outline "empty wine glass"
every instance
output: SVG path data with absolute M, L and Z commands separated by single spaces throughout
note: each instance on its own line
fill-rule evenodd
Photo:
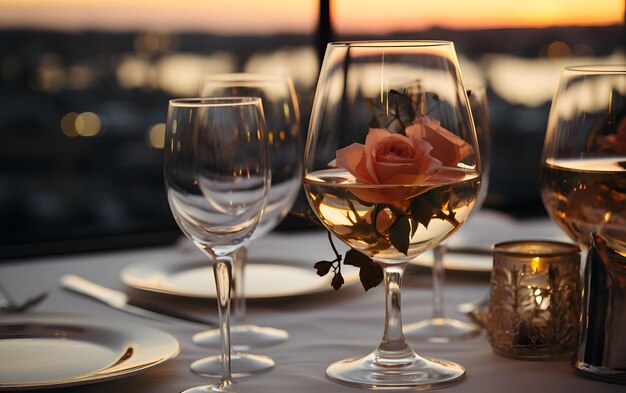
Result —
M 188 393 L 222 391 L 232 384 L 229 321 L 232 262 L 231 254 L 248 242 L 258 224 L 267 200 L 270 178 L 266 132 L 260 98 L 214 98 L 208 99 L 194 98 L 173 100 L 169 102 L 166 127 L 164 173 L 169 204 L 176 222 L 184 234 L 212 261 L 216 286 L 221 338 L 222 354 L 198 360 L 191 365 L 192 370 L 208 365 L 221 370 L 221 381 L 217 384 L 188 389 Z M 245 373 L 245 363 L 257 370 L 257 362 L 273 365 L 271 358 L 259 355 L 238 354 L 239 370 Z
M 405 326 L 405 333 L 408 337 L 423 341 L 438 343 L 445 343 L 467 339 L 478 336 L 482 330 L 476 324 L 444 316 L 444 300 L 443 296 L 445 277 L 445 269 L 443 261 L 447 250 L 446 244 L 441 243 L 433 249 L 432 283 L 433 297 L 433 310 L 430 318 Z M 474 211 L 480 208 L 486 197 L 487 193 L 489 165 L 490 138 L 487 93 L 485 87 L 474 85 L 467 85 L 467 91 L 480 149 L 482 180 L 481 189 L 476 203 L 474 207 Z
M 262 99 L 267 128 L 270 153 L 270 167 L 272 174 L 272 181 L 267 205 L 259 226 L 253 236 L 253 240 L 265 235 L 275 228 L 288 213 L 296 198 L 301 186 L 302 168 L 299 108 L 293 83 L 290 77 L 280 75 L 235 73 L 211 75 L 206 77 L 200 90 L 200 97 L 219 96 L 254 96 Z M 251 324 L 246 321 L 245 270 L 248 252 L 244 247 L 233 253 L 234 265 L 234 320 L 231 326 L 231 344 L 237 348 L 243 348 L 273 345 L 287 340 L 289 334 L 284 330 Z M 211 329 L 194 335 L 193 340 L 196 344 L 211 346 L 216 346 L 220 344 L 219 329 Z M 268 265 L 267 269 L 280 269 L 280 265 Z
M 386 317 L 383 337 L 378 347 L 367 355 L 338 361 L 328 367 L 326 372 L 328 379 L 351 386 L 374 389 L 428 389 L 458 383 L 465 374 L 465 369 L 452 361 L 428 359 L 419 355 L 406 343 L 402 329 L 401 300 L 402 277 L 407 263 L 446 239 L 461 226 L 474 206 L 480 189 L 481 175 L 476 135 L 453 44 L 441 41 L 367 41 L 330 43 L 327 47 L 316 91 L 305 154 L 305 171 L 304 186 L 309 203 L 323 225 L 351 248 L 345 259 L 358 258 L 360 264 L 376 264 L 383 270 L 386 298 Z

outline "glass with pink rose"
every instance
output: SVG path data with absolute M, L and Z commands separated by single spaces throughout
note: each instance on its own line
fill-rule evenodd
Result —
M 309 203 L 324 226 L 352 248 L 351 264 L 358 260 L 362 271 L 369 264 L 382 268 L 386 294 L 386 317 L 383 337 L 378 347 L 365 356 L 341 360 L 328 367 L 326 376 L 333 381 L 357 387 L 375 389 L 430 389 L 458 383 L 466 373 L 463 367 L 450 361 L 425 358 L 417 354 L 405 341 L 402 329 L 401 304 L 401 288 L 403 272 L 408 262 L 446 239 L 463 224 L 476 202 L 481 184 L 480 158 L 475 131 L 453 44 L 445 41 L 370 41 L 332 43 L 328 45 L 316 91 L 305 154 L 305 189 Z

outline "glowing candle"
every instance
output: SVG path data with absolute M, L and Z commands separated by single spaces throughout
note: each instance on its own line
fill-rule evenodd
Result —
M 497 353 L 512 357 L 523 358 L 549 358 L 571 354 L 576 346 L 580 305 L 580 251 L 575 245 L 548 241 L 513 241 L 493 245 L 494 263 L 492 272 L 488 330 L 490 343 Z

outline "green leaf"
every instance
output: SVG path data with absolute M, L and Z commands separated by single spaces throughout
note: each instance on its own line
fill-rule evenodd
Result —
M 384 276 L 382 268 L 370 258 L 363 254 L 355 250 L 351 249 L 346 254 L 344 260 L 344 264 L 354 266 L 359 268 L 359 277 L 362 285 L 365 291 L 377 286 L 382 282 Z
M 436 189 L 432 189 L 425 194 L 423 199 L 426 199 L 433 207 L 442 208 L 446 204 L 450 197 L 451 191 L 449 190 Z
M 381 283 L 384 277 L 383 269 L 377 264 L 372 261 L 371 263 L 366 266 L 361 268 L 359 273 L 359 277 L 363 287 L 365 291 L 377 286 Z
M 411 203 L 410 210 L 411 208 L 411 216 L 413 220 L 417 222 L 422 224 L 426 228 L 427 228 L 432 218 L 433 214 L 433 205 L 424 199 L 414 199 Z
M 406 217 L 400 217 L 396 222 L 392 228 L 390 232 L 389 239 L 392 245 L 399 251 L 408 256 L 408 252 L 410 237 L 410 233 L 411 227 L 409 219 Z
M 345 255 L 344 264 L 354 266 L 360 268 L 365 266 L 371 263 L 373 263 L 372 259 L 368 257 L 360 252 L 353 249 L 350 249 Z

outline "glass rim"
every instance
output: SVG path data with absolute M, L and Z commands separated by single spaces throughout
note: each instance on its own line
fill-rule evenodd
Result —
M 255 97 L 242 96 L 240 97 L 202 97 L 182 98 L 172 99 L 168 101 L 170 107 L 214 107 L 237 106 L 241 106 L 259 104 L 262 102 L 261 98 Z
M 500 242 L 491 246 L 491 250 L 494 256 L 497 255 L 502 255 L 516 257 L 543 257 L 545 258 L 563 256 L 573 254 L 580 254 L 580 248 L 575 244 L 549 240 L 537 240 L 532 239 L 528 240 L 517 240 Z M 544 248 L 535 251 L 529 250 L 520 251 L 515 248 L 521 245 L 528 245 L 531 244 L 540 245 Z
M 596 74 L 600 75 L 605 74 L 619 74 L 626 73 L 626 64 L 622 63 L 618 63 L 614 64 L 587 64 L 567 66 L 563 67 L 562 70 L 568 72 L 579 74 Z
M 454 45 L 452 41 L 438 40 L 366 40 L 360 41 L 337 41 L 328 43 L 328 47 L 352 47 L 375 48 L 385 47 L 392 48 L 430 47 L 450 46 Z

